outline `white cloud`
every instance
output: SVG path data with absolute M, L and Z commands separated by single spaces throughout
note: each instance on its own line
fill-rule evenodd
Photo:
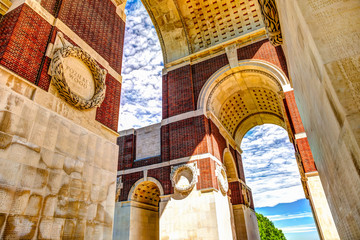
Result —
M 146 126 L 161 121 L 162 76 L 163 60 L 160 46 L 157 35 L 150 18 L 140 1 L 134 0 L 129 0 L 126 8 L 127 17 L 124 46 L 124 53 L 122 74 L 123 80 L 121 102 L 119 122 L 119 131 L 126 129 Z
M 307 225 L 302 225 L 291 227 L 285 227 L 279 228 L 285 233 L 299 233 L 312 232 L 317 231 L 316 226 L 312 225 L 314 224 L 311 224 Z
M 313 216 L 312 212 L 305 212 L 303 213 L 294 214 L 284 215 L 267 215 L 267 219 L 268 218 L 272 221 L 279 221 L 293 219 L 311 218 L 313 217 Z
M 288 139 L 288 135 L 285 130 L 278 126 L 265 124 L 254 128 L 245 136 L 241 145 L 243 152 L 242 156 L 247 184 L 251 187 L 256 207 L 271 207 L 281 203 L 289 203 L 305 198 L 302 186 L 300 181 L 300 177 L 294 153 L 294 148 Z

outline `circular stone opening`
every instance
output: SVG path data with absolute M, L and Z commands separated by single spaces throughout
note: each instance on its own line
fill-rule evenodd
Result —
M 190 187 L 193 180 L 193 175 L 191 170 L 187 168 L 183 168 L 185 169 L 180 170 L 176 176 L 175 179 L 175 181 L 177 188 L 184 189 Z

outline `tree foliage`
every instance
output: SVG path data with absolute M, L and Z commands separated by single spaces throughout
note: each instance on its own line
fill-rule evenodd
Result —
M 271 221 L 266 217 L 261 214 L 256 213 L 257 218 L 258 222 L 259 229 L 260 235 L 261 240 L 286 240 L 286 239 L 282 231 L 282 230 L 277 229 Z

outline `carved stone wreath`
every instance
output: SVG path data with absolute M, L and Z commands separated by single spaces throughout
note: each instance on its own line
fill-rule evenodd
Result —
M 223 166 L 217 165 L 216 167 L 215 174 L 217 177 L 219 184 L 221 192 L 225 194 L 228 192 L 229 188 L 227 177 L 226 171 L 225 170 Z
M 106 70 L 100 68 L 93 58 L 87 53 L 80 48 L 76 47 L 69 46 L 60 49 L 56 51 L 52 60 L 52 65 L 51 69 L 52 77 L 52 82 L 58 90 L 60 95 L 63 99 L 77 108 L 82 110 L 87 109 L 93 108 L 101 105 L 105 97 L 106 86 L 105 83 Z M 67 57 L 74 57 L 84 62 L 90 70 L 92 74 L 95 85 L 95 89 L 94 94 L 91 99 L 87 100 L 73 92 L 68 85 L 65 78 L 64 73 L 63 59 Z
M 198 170 L 196 166 L 196 163 L 188 163 L 190 164 L 186 164 L 173 167 L 170 176 L 172 184 L 172 185 L 178 192 L 183 193 L 187 193 L 191 191 L 197 182 L 198 176 Z M 179 184 L 179 179 L 185 175 L 185 172 L 190 173 L 191 181 L 187 184 L 183 186 L 184 185 Z

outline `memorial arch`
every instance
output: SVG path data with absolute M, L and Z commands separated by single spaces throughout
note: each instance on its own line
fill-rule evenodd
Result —
M 65 238 L 92 239 L 111 239 L 121 224 L 113 221 L 115 214 L 129 214 L 125 208 L 131 188 L 140 179 L 156 179 L 162 187 L 153 182 L 141 185 L 140 190 L 149 186 L 151 195 L 160 195 L 159 236 L 203 239 L 258 239 L 257 228 L 251 192 L 243 182 L 241 151 L 238 145 L 246 131 L 255 125 L 267 122 L 278 124 L 287 129 L 294 145 L 304 188 L 312 204 L 322 237 L 329 238 L 322 222 L 332 216 L 341 239 L 356 239 L 360 237 L 359 192 L 360 181 L 359 84 L 359 1 L 293 0 L 203 0 L 142 0 L 157 30 L 164 58 L 163 83 L 163 119 L 160 123 L 144 128 L 117 133 L 118 118 L 122 80 L 121 71 L 126 17 L 124 12 L 125 0 L 67 0 L 0 0 L 0 36 L 0 238 L 53 239 Z M 325 213 L 323 201 L 328 202 L 331 212 L 324 218 L 319 213 Z M 333 227 L 329 235 L 337 238 Z

